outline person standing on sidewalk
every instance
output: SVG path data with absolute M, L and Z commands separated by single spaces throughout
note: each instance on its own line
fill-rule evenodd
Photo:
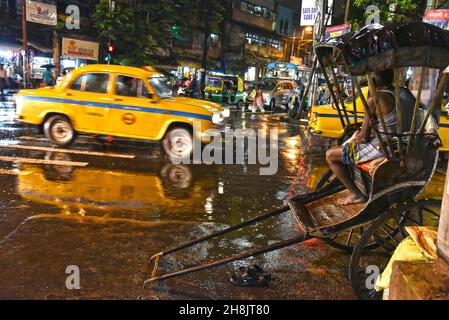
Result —
M 6 69 L 7 77 L 7 85 L 8 89 L 15 89 L 14 82 L 15 72 L 15 68 L 13 63 L 10 63 Z
M 258 86 L 257 84 L 254 100 L 253 105 L 252 112 L 255 112 L 258 108 L 261 112 L 265 112 L 264 105 L 265 105 L 265 101 L 262 92 L 260 83 Z
M 6 71 L 3 66 L 3 64 L 0 64 L 0 96 L 3 97 L 4 95 L 4 90 L 6 87 L 7 72 Z

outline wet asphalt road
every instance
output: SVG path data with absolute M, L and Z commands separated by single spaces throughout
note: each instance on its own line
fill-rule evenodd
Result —
M 150 289 L 143 289 L 142 284 L 149 276 L 148 258 L 151 254 L 253 217 L 267 210 L 282 206 L 289 192 L 304 193 L 310 191 L 327 168 L 323 155 L 332 142 L 299 131 L 298 125 L 284 122 L 279 115 L 244 114 L 233 112 L 228 126 L 235 128 L 253 128 L 265 131 L 276 127 L 279 131 L 279 168 L 274 176 L 259 176 L 259 165 L 173 165 L 162 155 L 160 144 L 118 140 L 107 143 L 96 137 L 80 136 L 70 149 L 99 152 L 103 154 L 85 154 L 52 152 L 40 147 L 50 147 L 48 142 L 37 130 L 15 122 L 13 103 L 0 102 L 0 144 L 9 146 L 0 148 L 0 204 L 0 298 L 39 299 L 340 299 L 354 299 L 347 276 L 349 256 L 316 239 L 245 261 L 260 264 L 273 278 L 268 287 L 242 289 L 229 281 L 229 265 L 166 281 Z M 259 245 L 270 244 L 297 234 L 290 212 L 281 216 L 167 257 L 161 265 L 161 272 L 171 271 L 207 260 L 218 258 Z M 68 265 L 79 266 L 81 290 L 68 290 L 65 285 Z M 37 164 L 13 162 L 17 158 L 71 161 L 74 165 Z M 437 176 L 436 193 L 440 193 L 444 179 Z

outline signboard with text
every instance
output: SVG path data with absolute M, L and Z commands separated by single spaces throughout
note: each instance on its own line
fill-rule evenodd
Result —
M 449 30 L 449 10 L 440 9 L 438 10 L 425 10 L 423 21 L 424 22 L 437 26 L 444 29 Z
M 351 31 L 351 26 L 350 22 L 345 24 L 328 27 L 325 30 L 325 39 L 327 39 L 337 37 L 347 33 Z
M 42 24 L 56 26 L 57 22 L 57 13 L 56 6 L 44 3 L 28 0 L 26 0 L 26 21 Z
M 300 25 L 303 26 L 314 26 L 318 13 L 319 15 L 320 10 L 319 6 L 322 1 L 320 0 L 302 0 L 301 14 L 301 18 Z M 333 0 L 329 0 L 328 3 L 329 8 L 332 8 L 333 4 Z M 329 19 L 327 25 L 331 25 L 331 19 Z
M 68 38 L 62 38 L 62 56 L 66 57 L 82 59 L 94 60 L 98 60 L 99 48 L 99 43 Z

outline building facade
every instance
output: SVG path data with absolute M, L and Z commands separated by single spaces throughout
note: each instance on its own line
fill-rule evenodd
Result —
M 80 62 L 78 58 L 69 56 L 65 57 L 61 57 L 61 48 L 62 38 L 81 39 L 79 40 L 95 41 L 90 17 L 94 10 L 97 1 L 91 0 L 46 0 L 33 2 L 38 6 L 41 3 L 55 6 L 57 15 L 57 26 L 43 24 L 31 22 L 26 22 L 27 26 L 27 46 L 28 51 L 29 71 L 31 78 L 40 79 L 44 70 L 40 66 L 46 64 L 55 63 L 59 66 L 58 59 L 62 68 L 67 67 L 77 67 L 81 63 L 97 62 L 97 60 L 84 61 Z M 22 28 L 22 0 L 0 0 L 0 62 L 6 64 L 16 64 L 17 73 L 23 75 L 22 69 L 23 63 L 22 41 L 23 37 Z M 67 6 L 76 6 L 77 10 L 76 15 L 80 20 L 71 22 L 75 25 L 79 24 L 79 28 L 66 28 L 65 19 L 72 14 L 66 14 Z

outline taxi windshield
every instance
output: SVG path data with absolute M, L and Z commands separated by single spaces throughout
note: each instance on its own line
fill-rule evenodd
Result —
M 151 77 L 150 79 L 149 77 L 149 82 L 156 94 L 159 98 L 167 98 L 172 97 L 172 91 L 169 86 L 169 82 L 168 78 L 164 77 Z

